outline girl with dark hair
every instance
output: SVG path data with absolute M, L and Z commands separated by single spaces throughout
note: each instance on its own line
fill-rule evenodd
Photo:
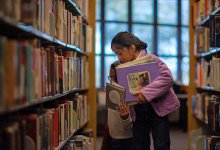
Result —
M 108 108 L 108 121 L 109 133 L 112 139 L 112 150 L 132 150 L 132 135 L 133 137 L 132 130 L 133 123 L 132 125 L 132 118 L 131 118 L 128 106 L 125 105 L 127 104 L 119 104 L 119 111 L 116 111 Z M 110 72 L 109 76 L 111 80 L 110 80 L 112 84 L 113 84 L 117 83 L 116 72 L 116 66 L 120 64 L 119 63 L 117 60 L 116 62 L 112 63 L 110 68 Z
M 133 150 L 150 150 L 150 132 L 152 132 L 152 136 L 153 140 L 154 150 L 170 150 L 170 144 L 169 125 L 168 114 L 176 110 L 180 105 L 178 98 L 176 96 L 172 87 L 174 81 L 171 72 L 165 63 L 156 56 L 152 54 L 148 54 L 146 48 L 147 48 L 147 44 L 134 35 L 128 32 L 120 32 L 112 39 L 111 46 L 113 51 L 117 56 L 120 63 L 125 63 L 133 60 L 138 59 L 144 56 L 151 56 L 158 64 L 160 71 L 160 75 L 153 81 L 149 84 L 141 88 L 137 94 L 138 98 L 138 104 L 134 105 L 135 115 L 131 118 L 135 118 L 133 126 Z

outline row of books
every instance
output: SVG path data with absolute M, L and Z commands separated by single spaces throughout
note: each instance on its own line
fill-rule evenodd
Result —
M 219 140 L 220 136 L 214 135 L 210 135 L 208 131 L 204 128 L 197 128 L 199 129 L 195 129 L 191 130 L 189 136 L 190 134 L 190 141 L 189 146 L 190 144 L 190 149 L 197 150 L 215 150 L 219 149 L 219 142 L 220 142 Z
M 194 115 L 199 119 L 208 125 L 209 128 L 212 133 L 220 133 L 220 97 L 216 95 L 207 95 L 207 93 L 197 93 L 197 94 L 192 96 L 192 111 L 193 115 Z
M 209 28 L 208 28 L 201 26 L 197 26 L 195 29 L 195 46 L 194 51 L 195 49 L 195 54 L 207 52 L 212 49 L 215 48 L 220 47 L 220 42 L 219 44 L 220 37 L 220 33 L 219 29 L 220 25 L 220 15 L 218 14 L 214 15 L 210 15 L 209 20 Z
M 192 96 L 192 114 L 196 116 L 197 118 L 201 120 L 207 124 L 208 124 L 208 107 L 209 101 L 211 98 L 211 96 L 204 93 L 197 93 L 197 94 Z
M 91 32 L 90 26 L 83 23 L 82 16 L 74 16 L 71 11 L 65 8 L 66 2 L 59 0 L 21 0 L 14 0 L 16 1 L 8 0 L 2 0 L 0 3 L 0 8 L 2 15 L 1 17 L 5 17 L 7 16 L 11 18 L 17 22 L 21 22 L 32 26 L 36 29 L 55 38 L 68 44 L 75 45 L 79 47 L 84 51 L 86 51 L 85 46 L 86 39 L 91 39 Z M 91 45 L 87 47 L 91 49 Z
M 31 108 L 24 113 L 21 112 L 19 115 L 8 116 L 6 120 L 2 120 L 0 126 L 0 149 L 15 150 L 15 149 L 19 150 L 26 149 L 34 149 L 38 150 L 45 149 L 52 150 L 59 146 L 59 144 L 74 133 L 88 121 L 88 117 L 87 96 L 85 93 L 80 95 L 75 95 L 70 99 L 63 100 L 56 104 L 51 105 L 44 108 Z
M 205 150 L 216 150 L 220 149 L 220 136 L 205 136 L 204 139 L 204 146 Z
M 193 150 L 193 148 L 196 150 L 216 150 L 220 149 L 220 136 L 203 135 L 202 135 L 200 135 L 196 137 L 194 145 L 193 146 L 195 147 L 192 147 Z
M 94 148 L 94 142 L 92 136 L 88 135 L 84 135 L 85 133 L 85 131 L 82 131 L 84 132 L 79 135 L 74 136 L 71 140 L 67 141 L 69 142 L 60 150 L 93 150 Z
M 46 96 L 52 96 L 56 94 L 63 93 L 73 89 L 74 88 L 88 88 L 88 63 L 85 56 L 77 57 L 75 52 L 70 52 L 66 56 L 64 52 L 63 55 L 56 53 L 57 50 L 54 46 L 40 47 L 37 46 L 37 41 L 30 41 L 26 40 L 22 41 L 8 39 L 4 37 L 0 37 L 0 45 L 1 49 L 0 54 L 0 104 L 0 110 L 2 110 L 13 107 L 13 106 L 32 102 Z
M 200 59 L 200 61 L 196 64 L 195 77 L 196 77 L 195 82 L 198 87 L 201 87 L 206 86 L 211 87 L 215 90 L 220 90 L 220 58 L 216 58 L 214 55 L 210 60 L 205 60 L 204 58 Z
M 220 4 L 218 0 L 201 0 L 197 1 L 194 1 L 193 4 L 193 17 L 192 15 L 193 25 L 195 26 L 200 25 L 203 20 L 207 17 L 208 17 L 209 14 L 215 10 L 220 7 Z

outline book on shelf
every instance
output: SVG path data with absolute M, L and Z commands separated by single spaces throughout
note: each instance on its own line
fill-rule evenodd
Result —
M 198 26 L 196 27 L 195 28 L 195 54 L 201 54 L 199 53 L 209 52 L 210 42 L 209 44 L 210 38 L 210 29 L 208 28 L 206 28 L 202 26 Z
M 76 135 L 72 138 L 71 139 L 69 142 L 72 143 L 74 143 L 75 148 L 78 150 L 79 149 L 89 149 L 87 150 L 95 148 L 94 147 L 94 143 L 90 136 L 88 136 L 81 134 L 83 135 Z
M 3 124 L 1 126 L 1 137 L 0 135 L 1 145 L 1 149 L 19 149 L 24 148 L 24 141 L 22 144 L 20 141 L 21 138 L 25 139 L 24 138 L 24 131 L 22 134 L 22 131 L 20 129 L 20 124 L 17 122 L 3 122 Z M 4 141 L 4 144 L 1 144 L 3 143 Z
M 87 42 L 86 47 L 86 52 L 91 53 L 92 51 L 92 37 L 91 39 L 92 35 L 92 28 L 90 26 L 86 26 L 86 38 L 85 36 L 86 40 L 86 44 Z
M 122 86 L 126 89 L 125 92 L 125 100 L 126 104 L 131 105 L 138 103 L 137 102 L 137 95 L 134 95 L 141 90 L 141 88 L 146 86 L 149 84 L 160 75 L 159 66 L 158 68 L 158 63 L 156 63 L 152 57 L 147 56 L 127 63 L 125 63 L 116 67 L 116 72 L 117 76 L 118 84 Z
M 27 114 L 29 115 L 25 115 L 23 118 L 26 122 L 26 139 L 25 139 L 27 143 L 28 147 L 29 148 L 40 149 L 41 145 L 40 141 L 41 137 L 40 126 L 43 127 L 41 126 L 42 122 L 42 118 L 40 117 L 36 114 Z
M 216 147 L 219 147 L 220 140 L 220 136 L 216 135 L 214 136 L 209 136 L 207 139 L 207 145 L 206 145 L 208 149 L 212 150 L 216 149 L 215 150 L 219 149 Z
M 59 92 L 62 93 L 64 92 L 64 85 L 65 87 L 64 82 L 64 57 L 62 56 L 58 56 L 58 65 L 59 69 L 58 67 L 59 77 Z
M 212 71 L 211 69 L 212 84 L 211 82 L 212 87 L 216 90 L 220 90 L 220 58 L 214 57 L 213 55 L 212 59 L 211 67 Z
M 210 15 L 209 21 L 210 25 L 210 47 L 214 48 L 219 47 L 220 47 L 220 42 L 218 42 L 220 39 L 220 15 L 218 14 L 214 15 Z
M 119 105 L 120 103 L 124 103 L 125 101 L 125 88 L 116 83 L 106 83 L 106 107 L 114 110 L 118 111 Z
M 219 117 L 220 107 L 220 97 L 217 95 L 212 95 L 211 99 L 209 99 L 208 106 L 208 126 L 211 131 L 216 133 L 220 133 Z
M 51 139 L 51 143 L 52 147 L 57 147 L 59 144 L 59 108 L 57 107 L 53 108 L 48 108 L 46 112 L 46 113 L 51 114 L 52 117 L 51 122 L 52 128 Z

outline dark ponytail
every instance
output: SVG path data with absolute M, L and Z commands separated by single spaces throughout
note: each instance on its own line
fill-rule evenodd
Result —
M 135 45 L 137 51 L 139 51 L 147 48 L 148 44 L 147 46 L 147 43 L 144 42 L 139 39 L 139 38 L 132 34 L 126 31 L 122 31 L 124 32 L 120 32 L 112 39 L 111 46 L 112 49 L 113 45 L 117 48 L 120 49 L 124 47 L 128 48 L 132 45 L 131 44 Z

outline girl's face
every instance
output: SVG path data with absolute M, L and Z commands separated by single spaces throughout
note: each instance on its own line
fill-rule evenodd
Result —
M 136 46 L 132 45 L 128 48 L 124 47 L 125 48 L 119 48 L 121 49 L 117 48 L 114 44 L 112 47 L 113 52 L 117 55 L 118 59 L 120 62 L 121 63 L 125 63 L 133 60 L 136 59 L 137 55 L 136 56 L 137 50 L 136 52 L 135 47 Z

